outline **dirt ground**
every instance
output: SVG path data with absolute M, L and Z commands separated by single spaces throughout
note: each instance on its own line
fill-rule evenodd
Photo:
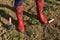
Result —
M 46 24 L 43 24 L 40 22 L 36 25 L 29 24 L 27 20 L 30 18 L 34 18 L 38 20 L 37 16 L 36 5 L 35 0 L 30 0 L 29 2 L 25 2 L 24 0 L 23 6 L 24 4 L 23 17 L 25 28 L 25 30 L 23 38 L 25 40 L 60 40 L 60 5 L 54 4 L 54 6 L 55 10 L 47 10 L 43 10 L 43 12 L 44 16 L 48 19 L 55 19 L 54 22 L 53 22 L 49 24 L 50 23 Z M 18 25 L 17 27 L 18 23 L 17 25 L 17 19 L 14 6 L 14 0 L 0 0 L 0 40 L 18 40 L 17 37 L 14 36 L 17 36 L 19 33 L 17 29 Z M 12 25 L 13 29 L 9 30 L 8 27 L 9 29 L 8 22 L 8 18 L 11 17 L 12 19 L 12 23 L 13 27 Z M 27 34 L 28 29 L 29 30 L 33 30 L 34 33 L 30 36 Z M 46 3 L 45 1 L 44 5 L 44 9 L 45 9 L 46 6 L 51 5 L 50 3 Z M 13 37 L 12 38 L 12 36 L 13 36 Z

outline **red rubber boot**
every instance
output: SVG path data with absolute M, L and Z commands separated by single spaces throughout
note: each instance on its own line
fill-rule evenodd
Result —
M 43 23 L 47 23 L 47 20 L 44 16 L 42 10 L 43 12 L 43 6 L 44 0 L 36 0 L 36 3 L 38 12 L 38 16 L 39 18 Z
M 16 13 L 18 21 L 18 28 L 20 32 L 24 32 L 24 25 L 22 17 L 22 14 L 23 6 L 16 6 Z

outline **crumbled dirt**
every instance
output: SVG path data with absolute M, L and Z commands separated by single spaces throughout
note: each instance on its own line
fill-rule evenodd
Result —
M 54 22 L 53 22 L 49 24 L 42 24 L 40 21 L 37 25 L 33 25 L 29 24 L 27 20 L 30 18 L 34 18 L 38 19 L 37 16 L 36 5 L 35 0 L 30 0 L 30 1 L 26 3 L 24 0 L 23 6 L 24 4 L 23 17 L 25 27 L 24 38 L 24 40 L 60 40 L 60 6 L 58 5 L 54 5 L 56 9 L 57 10 L 43 10 L 44 17 L 45 15 L 47 19 L 51 19 L 54 18 L 55 19 Z M 18 27 L 17 23 L 17 19 L 14 6 L 14 0 L 0 0 L 0 40 L 18 40 L 17 37 L 14 36 L 17 36 L 19 32 L 18 33 L 17 27 Z M 8 29 L 9 26 L 8 25 L 8 18 L 11 17 L 12 18 L 12 22 L 13 26 L 12 25 L 13 29 L 11 30 Z M 30 30 L 32 29 L 34 32 L 34 33 L 30 38 L 27 34 L 27 30 L 31 29 Z M 45 6 L 50 5 L 50 4 L 45 2 L 44 5 L 44 9 L 45 7 Z M 12 36 L 13 34 L 13 38 Z

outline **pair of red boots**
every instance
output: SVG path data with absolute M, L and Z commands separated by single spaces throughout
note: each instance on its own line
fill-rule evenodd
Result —
M 17 4 L 20 3 L 20 6 L 17 6 L 16 7 L 16 13 L 18 21 L 18 28 L 20 32 L 24 32 L 24 25 L 22 16 L 23 6 L 21 2 L 19 2 L 19 1 L 19 0 L 18 1 L 18 3 L 16 1 L 17 5 L 19 5 Z M 43 11 L 42 13 L 43 9 L 44 0 L 36 0 L 36 3 L 38 15 L 39 19 L 44 23 L 47 23 L 47 19 L 43 16 Z

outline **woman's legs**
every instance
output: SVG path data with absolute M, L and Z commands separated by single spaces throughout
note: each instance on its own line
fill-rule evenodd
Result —
M 24 32 L 24 25 L 22 17 L 23 5 L 23 0 L 15 0 L 15 4 L 16 10 L 16 14 L 18 22 L 18 28 L 20 32 Z

